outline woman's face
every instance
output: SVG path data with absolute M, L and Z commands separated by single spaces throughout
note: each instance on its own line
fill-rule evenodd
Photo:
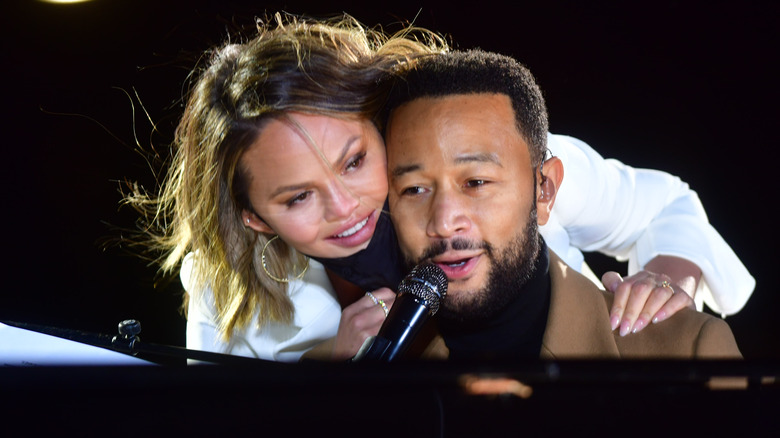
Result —
M 310 256 L 329 258 L 345 257 L 366 248 L 375 230 L 377 219 L 387 195 L 386 158 L 383 140 L 371 121 L 355 118 L 347 119 L 299 113 L 289 113 L 284 117 L 275 118 L 266 123 L 257 139 L 243 155 L 239 164 L 248 172 L 248 195 L 257 216 L 246 210 L 241 213 L 244 223 L 256 231 L 276 234 L 299 251 Z

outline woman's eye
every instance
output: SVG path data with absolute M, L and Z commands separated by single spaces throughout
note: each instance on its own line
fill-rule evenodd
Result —
M 487 182 L 486 180 L 478 179 L 474 179 L 466 182 L 466 186 L 472 188 L 477 188 L 485 185 Z
M 366 155 L 365 152 L 364 152 L 357 155 L 347 163 L 346 168 L 347 171 L 353 169 L 360 167 L 360 166 L 364 160 Z
M 308 192 L 303 192 L 299 194 L 287 201 L 286 206 L 291 207 L 296 204 L 300 203 L 307 199 L 310 194 L 310 192 L 306 191 Z

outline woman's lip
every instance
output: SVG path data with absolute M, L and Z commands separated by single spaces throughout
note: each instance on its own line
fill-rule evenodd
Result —
M 334 234 L 333 237 L 340 238 L 344 237 L 348 237 L 358 232 L 365 226 L 366 226 L 370 218 L 370 215 L 357 222 L 351 226 L 344 227 L 344 230 Z
M 455 281 L 463 279 L 471 275 L 478 265 L 481 255 L 472 255 L 474 256 L 454 257 L 448 257 L 445 259 L 440 258 L 434 261 L 444 272 L 450 281 Z
M 362 245 L 369 241 L 373 235 L 376 227 L 377 217 L 377 212 L 373 211 L 368 215 L 343 227 L 337 232 L 331 235 L 327 240 L 340 246 L 347 247 L 353 247 Z M 338 236 L 364 221 L 366 222 L 364 226 L 349 236 L 340 237 Z

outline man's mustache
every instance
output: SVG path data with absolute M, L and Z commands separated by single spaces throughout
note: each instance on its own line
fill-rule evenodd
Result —
M 488 242 L 482 241 L 481 242 L 462 238 L 454 238 L 452 239 L 436 241 L 425 249 L 416 264 L 419 264 L 434 258 L 451 250 L 459 251 L 462 250 L 474 250 L 483 249 L 491 257 L 493 248 Z

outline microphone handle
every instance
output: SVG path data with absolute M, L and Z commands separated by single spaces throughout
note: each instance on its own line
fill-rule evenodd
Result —
M 357 360 L 390 362 L 402 356 L 408 349 L 430 315 L 430 310 L 413 295 L 405 293 L 398 296 L 385 321 L 392 321 L 394 324 L 383 324 L 378 333 L 367 348 L 356 355 Z

